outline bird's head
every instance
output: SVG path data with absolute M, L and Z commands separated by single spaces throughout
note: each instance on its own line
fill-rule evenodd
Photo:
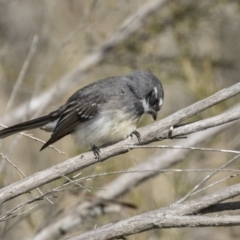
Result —
M 137 100 L 138 109 L 140 109 L 139 114 L 145 114 L 143 113 L 151 114 L 154 120 L 158 119 L 157 118 L 157 114 L 160 110 L 162 106 L 164 97 L 164 93 L 162 85 L 159 79 L 150 71 L 135 71 L 129 75 L 128 78 L 128 86 L 131 92 L 133 93 Z
M 146 94 L 145 98 L 144 98 L 141 100 L 143 108 L 144 113 L 151 114 L 154 120 L 158 119 L 157 118 L 157 115 L 161 108 L 163 103 L 164 94 L 163 89 L 161 85 L 159 80 L 158 80 L 151 90 Z

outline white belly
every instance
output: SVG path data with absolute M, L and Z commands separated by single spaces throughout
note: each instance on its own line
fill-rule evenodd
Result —
M 95 119 L 90 120 L 84 123 L 81 123 L 77 129 L 72 135 L 76 143 L 80 147 L 91 147 L 94 145 L 98 147 L 106 144 L 110 144 L 116 142 L 125 138 L 132 132 L 136 129 L 136 123 L 138 119 L 132 119 L 128 116 L 119 111 L 104 111 Z

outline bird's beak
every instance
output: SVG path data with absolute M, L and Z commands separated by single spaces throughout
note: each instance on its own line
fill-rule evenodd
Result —
M 156 121 L 157 117 L 157 112 L 154 112 L 151 114 L 154 120 Z
M 153 110 L 152 110 L 148 112 L 150 113 L 148 114 L 151 114 L 154 120 L 156 121 L 157 117 L 157 111 Z

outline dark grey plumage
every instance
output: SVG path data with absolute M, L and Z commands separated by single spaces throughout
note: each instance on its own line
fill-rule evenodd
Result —
M 128 75 L 111 77 L 92 83 L 77 91 L 67 100 L 67 102 L 56 110 L 45 116 L 22 123 L 13 126 L 0 131 L 0 138 L 4 138 L 17 132 L 40 127 L 45 130 L 53 132 L 50 139 L 42 146 L 41 150 L 69 134 L 72 134 L 78 144 L 83 145 L 99 146 L 117 141 L 127 136 L 136 128 L 136 124 L 142 114 L 149 113 L 156 119 L 157 112 L 160 110 L 164 96 L 162 85 L 158 78 L 151 71 L 135 71 Z

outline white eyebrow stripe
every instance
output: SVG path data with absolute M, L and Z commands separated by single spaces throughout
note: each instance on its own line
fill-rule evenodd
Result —
M 157 89 L 158 88 L 154 87 L 155 98 L 157 98 Z
M 160 97 L 159 103 L 159 107 L 161 107 L 163 103 L 163 99 L 161 98 Z

